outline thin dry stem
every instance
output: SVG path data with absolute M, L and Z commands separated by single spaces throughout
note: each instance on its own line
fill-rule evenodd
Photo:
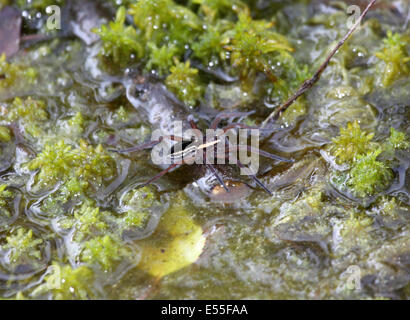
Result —
M 331 52 L 325 61 L 311 78 L 305 81 L 300 87 L 295 94 L 284 103 L 276 108 L 263 122 L 261 128 L 264 128 L 272 119 L 276 119 L 290 106 L 302 95 L 309 89 L 319 80 L 321 75 L 328 65 L 332 57 L 336 54 L 339 49 L 348 39 L 351 35 L 357 28 L 367 13 L 377 0 L 372 0 L 368 5 L 354 25 L 347 33 L 343 38 L 335 47 Z

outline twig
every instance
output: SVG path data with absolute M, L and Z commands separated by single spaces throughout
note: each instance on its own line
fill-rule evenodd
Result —
M 356 29 L 359 25 L 367 13 L 377 0 L 372 0 L 368 5 L 352 28 L 348 32 L 332 51 L 325 61 L 311 78 L 305 81 L 294 95 L 284 103 L 275 109 L 263 122 L 261 128 L 264 128 L 270 120 L 275 119 L 290 106 L 302 95 L 309 89 L 319 80 L 321 75 L 325 69 L 328 65 L 332 57 L 336 54 L 339 49 L 346 41 Z

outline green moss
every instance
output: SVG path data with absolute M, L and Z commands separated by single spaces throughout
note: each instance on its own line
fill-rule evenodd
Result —
M 340 128 L 340 135 L 337 137 L 332 139 L 333 143 L 330 148 L 330 150 L 337 159 L 337 163 L 351 162 L 357 159 L 359 155 L 364 155 L 373 148 L 374 144 L 370 143 L 375 135 L 372 133 L 367 133 L 361 130 L 359 123 L 357 121 L 347 124 L 346 128 Z
M 28 133 L 31 137 L 38 137 L 44 133 L 44 124 L 49 118 L 46 108 L 46 104 L 42 101 L 33 99 L 29 97 L 23 100 L 17 97 L 13 102 L 7 109 L 5 113 L 0 118 L 8 124 L 13 122 L 17 122 L 20 126 L 23 131 Z
M 116 173 L 116 167 L 114 159 L 109 155 L 101 145 L 94 147 L 89 145 L 82 139 L 78 148 L 73 151 L 76 157 L 75 170 L 75 174 L 79 177 L 83 177 L 89 181 L 95 181 L 100 182 L 100 180 L 113 177 Z
M 385 65 L 381 73 L 382 84 L 386 87 L 392 84 L 394 80 L 398 79 L 402 76 L 406 76 L 410 74 L 410 68 L 408 63 L 410 62 L 410 57 L 407 52 L 406 47 L 409 41 L 406 37 L 407 36 L 396 33 L 394 35 L 390 30 L 384 40 L 383 39 L 384 45 L 383 49 L 375 54 L 376 57 L 384 61 Z
M 51 292 L 53 299 L 60 300 L 64 300 L 79 299 L 83 300 L 95 298 L 95 295 L 91 287 L 93 283 L 94 279 L 93 271 L 89 268 L 85 266 L 81 266 L 74 268 L 69 265 L 62 265 L 56 262 L 54 262 L 48 271 L 48 273 L 45 278 L 45 283 L 35 289 L 32 294 L 35 297 L 41 294 Z
M 177 4 L 171 0 L 141 0 L 136 3 L 131 5 L 129 11 L 133 16 L 135 24 L 142 33 L 143 38 L 148 42 L 154 42 L 157 47 L 161 47 L 166 41 L 174 44 L 178 47 L 183 48 L 186 44 L 190 44 L 196 33 L 200 28 L 200 24 L 198 18 L 192 11 L 185 7 Z
M 101 231 L 107 229 L 107 224 L 101 219 L 105 213 L 100 211 L 99 207 L 90 206 L 90 203 L 84 203 L 79 210 L 75 211 L 74 215 L 75 221 L 79 224 L 77 228 L 80 231 L 84 233 L 90 233 L 90 230 Z
M 149 216 L 149 212 L 145 211 L 141 211 L 129 210 L 130 211 L 127 211 L 125 217 L 124 215 L 123 221 L 126 227 L 142 227 L 145 223 L 147 220 Z
M 85 242 L 83 250 L 81 254 L 81 260 L 87 263 L 98 263 L 102 268 L 106 272 L 114 270 L 115 267 L 118 262 L 123 261 L 127 257 L 131 257 L 131 253 L 120 240 L 114 240 L 111 236 L 105 235 L 106 236 L 97 237 Z
M 399 211 L 400 213 L 400 203 L 393 197 L 385 196 L 380 198 L 377 202 L 375 206 L 373 206 L 372 211 L 384 217 L 388 217 L 394 219 L 392 220 L 397 220 L 400 216 Z
M 386 189 L 389 185 L 393 177 L 393 174 L 390 168 L 384 163 L 376 159 L 381 152 L 381 149 L 359 156 L 350 171 L 350 177 L 347 183 L 347 185 L 353 189 L 357 195 L 361 196 L 361 197 L 374 194 L 379 191 Z
M 13 193 L 9 190 L 5 189 L 7 188 L 7 185 L 5 184 L 0 184 L 0 207 L 2 207 L 7 206 L 9 202 L 13 197 Z
M 40 100 L 35 100 L 30 97 L 24 100 L 17 97 L 14 100 L 9 112 L 8 117 L 11 120 L 17 120 L 22 118 L 26 119 L 30 121 L 35 121 L 39 119 L 42 120 L 48 120 L 48 115 L 46 111 L 46 106 L 44 102 Z
M 67 197 L 71 197 L 73 196 L 80 195 L 88 187 L 88 183 L 85 181 L 79 180 L 79 179 L 75 177 L 70 179 L 61 187 L 61 194 L 62 194 Z
M 49 6 L 54 5 L 58 5 L 60 6 L 64 4 L 64 0 L 17 0 L 16 2 L 20 9 L 33 9 L 40 10 L 45 12 L 45 9 Z
M 28 164 L 28 168 L 31 170 L 41 169 L 38 175 L 39 180 L 45 183 L 53 183 L 59 179 L 64 178 L 70 175 L 72 167 L 72 163 L 75 161 L 75 157 L 71 149 L 73 148 L 62 140 L 53 145 L 46 145 L 42 151 L 42 152 L 37 155 L 37 157 Z
M 161 75 L 172 73 L 173 59 L 185 60 L 187 51 L 191 46 L 194 56 L 212 67 L 225 61 L 229 57 L 231 65 L 237 70 L 243 81 L 250 73 L 263 72 L 272 80 L 277 80 L 274 75 L 273 64 L 277 55 L 282 55 L 293 50 L 285 37 L 272 30 L 273 23 L 262 20 L 253 20 L 246 5 L 240 1 L 222 0 L 198 0 L 193 2 L 191 8 L 182 6 L 171 0 L 141 0 L 130 5 L 129 13 L 133 16 L 136 30 L 131 27 L 125 27 L 125 10 L 122 6 L 118 11 L 116 21 L 111 23 L 107 26 L 102 26 L 98 32 L 103 42 L 103 52 L 113 56 L 114 63 L 118 64 L 121 56 L 129 56 L 131 51 L 138 51 L 137 58 L 142 58 L 144 51 L 148 52 L 145 67 L 148 71 L 154 69 Z M 187 96 L 184 100 L 180 97 L 186 103 L 191 104 L 195 99 Z M 192 77 L 192 73 L 185 69 L 187 78 Z M 130 28 L 129 34 L 123 28 Z M 123 34 L 128 38 L 123 42 Z
M 142 58 L 144 54 L 144 49 L 145 45 L 136 30 L 131 26 L 125 26 L 126 9 L 124 7 L 120 7 L 117 12 L 116 18 L 114 22 L 110 22 L 108 25 L 103 25 L 98 29 L 93 30 L 99 35 L 103 43 L 102 54 L 106 57 L 110 57 L 117 64 L 124 66 L 128 64 L 132 59 L 133 54 L 137 58 Z
M 353 123 L 348 123 L 346 128 L 341 128 L 339 137 L 333 139 L 333 143 L 330 147 L 330 151 L 336 157 L 336 161 L 341 164 L 346 163 L 350 164 L 348 172 L 334 172 L 332 179 L 333 183 L 339 188 L 343 189 L 347 188 L 357 196 L 362 197 L 371 196 L 388 188 L 393 178 L 393 174 L 388 161 L 394 155 L 394 151 L 408 146 L 405 134 L 398 132 L 391 127 L 390 136 L 385 143 L 381 144 L 372 141 L 374 134 L 362 131 L 357 121 Z M 383 152 L 383 161 L 376 158 Z
M 161 206 L 161 203 L 157 200 L 158 195 L 152 186 L 147 186 L 140 189 L 135 189 L 128 192 L 123 195 L 121 199 L 122 209 L 120 210 L 126 212 L 121 218 L 121 224 L 126 228 L 135 228 L 142 227 L 145 223 L 149 217 L 151 212 L 151 208 L 155 206 Z
M 7 189 L 7 185 L 5 184 L 0 184 L 0 216 L 6 216 L 8 219 L 11 215 L 11 210 L 13 202 L 14 197 L 14 193 L 11 191 Z
M 349 239 L 353 240 L 360 236 L 360 233 L 365 232 L 373 223 L 373 219 L 364 215 L 359 213 L 351 212 L 350 215 L 347 220 L 344 221 L 341 230 L 341 235 L 344 239 L 345 240 Z
M 191 106 L 195 105 L 198 100 L 202 95 L 204 90 L 201 84 L 199 79 L 198 70 L 190 67 L 190 62 L 186 61 L 185 63 L 177 61 L 175 65 L 170 69 L 171 73 L 166 79 L 165 83 L 170 90 L 175 93 L 178 98 L 186 104 Z
M 146 67 L 147 70 L 156 70 L 160 76 L 170 73 L 168 72 L 174 64 L 174 58 L 177 57 L 178 49 L 173 45 L 164 45 L 159 48 L 153 42 L 149 42 L 148 45 L 150 52 L 148 61 Z
M 83 181 L 101 184 L 103 180 L 108 179 L 115 174 L 115 163 L 112 157 L 99 145 L 97 147 L 89 146 L 85 141 L 81 140 L 79 147 L 74 149 L 62 140 L 52 145 L 46 145 L 42 151 L 35 159 L 28 163 L 28 169 L 33 170 L 40 169 L 37 179 L 42 184 L 50 184 L 62 179 L 66 181 L 70 178 L 75 177 Z
M 279 104 L 291 97 L 295 93 L 302 83 L 311 77 L 311 74 L 308 66 L 298 63 L 292 55 L 285 51 L 282 51 L 276 55 L 274 60 L 275 64 L 275 79 L 274 83 L 268 83 L 268 94 L 273 102 Z M 299 99 L 295 102 L 299 104 L 299 108 L 306 108 L 304 100 Z
M 106 217 L 110 215 L 110 213 L 105 211 L 100 211 L 100 207 L 99 209 L 92 200 L 85 200 L 80 207 L 75 209 L 72 217 L 64 218 L 59 221 L 59 225 L 64 229 L 69 229 L 74 228 L 74 241 L 80 242 L 87 238 L 102 235 L 104 231 L 108 231 L 108 224 L 105 220 Z
M 392 149 L 397 150 L 401 149 L 404 150 L 410 148 L 410 142 L 407 137 L 405 133 L 397 131 L 392 126 L 390 129 L 390 137 L 389 137 L 387 142 L 386 149 Z
M 77 132 L 82 133 L 84 128 L 85 120 L 81 113 L 82 112 L 77 112 L 75 116 L 68 120 L 68 125 L 72 128 L 69 128 Z
M 41 250 L 39 247 L 44 241 L 35 237 L 31 229 L 28 230 L 22 227 L 13 230 L 10 235 L 6 237 L 6 243 L 0 247 L 3 250 L 9 250 L 8 256 L 12 264 L 20 263 L 23 262 L 27 259 L 41 259 Z
M 29 84 L 33 84 L 35 81 L 37 76 L 37 72 L 32 68 L 13 63 L 9 63 L 6 61 L 6 57 L 4 53 L 0 57 L 0 89 L 8 89 L 8 88 L 20 85 L 23 83 Z
M 228 39 L 224 35 L 224 31 L 233 24 L 228 22 L 224 24 L 215 25 L 211 25 L 207 26 L 205 32 L 200 35 L 197 41 L 193 43 L 192 47 L 194 56 L 200 59 L 204 64 L 208 66 L 212 63 L 215 65 L 219 63 L 219 60 L 225 60 L 226 56 L 226 52 L 223 47 L 225 43 Z
M 235 68 L 239 70 L 240 75 L 243 80 L 254 70 L 264 73 L 272 80 L 276 80 L 273 72 L 272 61 L 278 53 L 294 51 L 285 37 L 271 30 L 273 24 L 264 20 L 253 20 L 248 13 L 244 11 L 239 14 L 238 19 L 239 19 L 234 28 L 224 35 L 229 36 L 229 43 L 224 48 L 230 52 L 231 65 Z
M 114 63 L 121 66 L 129 65 L 131 55 L 138 59 L 148 56 L 148 59 L 144 59 L 146 64 L 146 70 L 156 69 L 162 75 L 168 74 L 170 69 L 173 64 L 173 57 L 181 58 L 186 49 L 185 46 L 191 44 L 197 33 L 200 28 L 200 25 L 196 15 L 186 7 L 178 5 L 173 0 L 141 0 L 130 5 L 129 13 L 133 16 L 136 29 L 131 26 L 127 26 L 125 21 L 126 11 L 125 7 L 120 7 L 117 12 L 117 16 L 115 21 L 101 27 L 95 31 L 101 38 L 103 45 L 102 54 L 107 57 L 111 57 Z
M 198 15 L 203 16 L 207 21 L 212 22 L 218 21 L 222 18 L 226 19 L 236 15 L 239 12 L 247 9 L 245 3 L 239 0 L 191 0 L 195 4 L 199 4 L 200 6 L 198 10 Z

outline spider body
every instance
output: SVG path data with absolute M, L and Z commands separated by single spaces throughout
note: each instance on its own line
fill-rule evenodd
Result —
M 212 161 L 208 161 L 207 155 L 213 154 L 215 159 L 227 159 L 231 153 L 236 152 L 243 151 L 257 154 L 264 157 L 283 162 L 293 162 L 293 160 L 284 158 L 247 145 L 232 145 L 225 134 L 229 131 L 237 128 L 248 129 L 259 129 L 259 128 L 248 126 L 238 122 L 229 124 L 217 131 L 218 126 L 223 119 L 229 119 L 246 115 L 246 114 L 238 112 L 218 114 L 212 122 L 209 129 L 214 130 L 215 134 L 205 136 L 201 134 L 196 124 L 193 120 L 189 120 L 190 127 L 193 129 L 194 135 L 189 139 L 173 135 L 166 135 L 162 136 L 157 140 L 151 141 L 142 145 L 122 150 L 110 150 L 119 153 L 125 153 L 138 151 L 155 147 L 165 139 L 178 142 L 172 146 L 168 157 L 170 165 L 165 169 L 138 187 L 140 188 L 152 183 L 173 169 L 180 165 L 187 164 L 193 164 L 201 156 L 202 163 L 209 169 L 224 189 L 229 192 L 229 189 L 218 172 Z M 259 186 L 268 193 L 272 195 L 271 191 L 257 178 L 255 174 L 248 174 L 254 181 Z M 240 160 L 235 158 L 235 165 L 242 169 L 248 169 Z M 221 148 L 224 152 L 220 155 Z

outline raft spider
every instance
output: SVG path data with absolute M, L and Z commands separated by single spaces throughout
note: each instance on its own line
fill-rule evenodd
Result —
M 167 135 L 161 136 L 157 139 L 141 145 L 121 150 L 109 150 L 118 153 L 128 153 L 153 148 L 165 139 L 178 142 L 171 149 L 170 157 L 171 163 L 168 167 L 144 183 L 138 186 L 139 189 L 150 184 L 157 180 L 170 171 L 180 165 L 187 164 L 192 164 L 194 160 L 201 152 L 204 160 L 203 164 L 207 167 L 227 192 L 229 192 L 229 189 L 213 164 L 206 161 L 207 154 L 210 150 L 215 153 L 215 158 L 223 158 L 227 159 L 232 152 L 244 151 L 257 154 L 263 157 L 290 163 L 294 160 L 284 158 L 248 145 L 237 145 L 233 146 L 223 134 L 231 130 L 239 128 L 246 129 L 260 129 L 237 122 L 231 123 L 224 127 L 218 128 L 221 121 L 225 119 L 229 119 L 245 115 L 244 113 L 238 112 L 224 112 L 217 115 L 211 123 L 209 129 L 215 130 L 219 129 L 220 134 L 213 136 L 211 142 L 207 136 L 201 135 L 197 137 L 194 136 L 188 140 L 182 137 L 174 135 Z M 248 176 L 268 194 L 272 195 L 271 191 L 253 174 L 249 173 Z M 216 153 L 217 148 L 223 141 L 226 151 L 221 155 Z M 246 166 L 237 158 L 233 164 L 246 171 Z M 195 130 L 199 130 L 195 120 L 189 119 L 190 127 Z M 175 151 L 178 144 L 180 151 Z

